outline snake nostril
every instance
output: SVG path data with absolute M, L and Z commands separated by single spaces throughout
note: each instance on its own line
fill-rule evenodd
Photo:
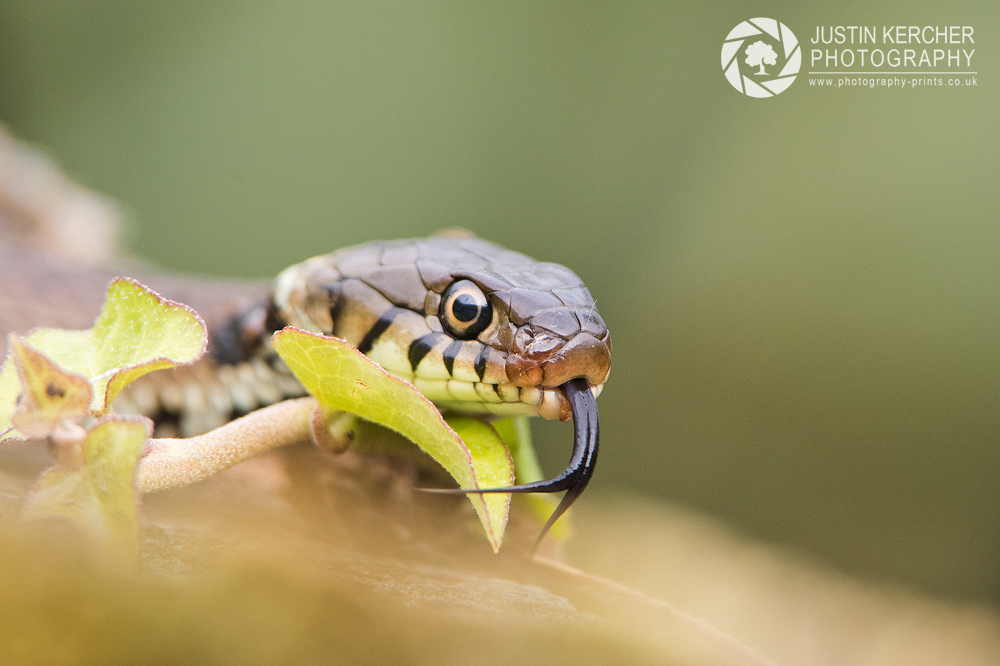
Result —
M 513 347 L 516 352 L 522 354 L 526 353 L 529 346 L 533 341 L 534 337 L 533 331 L 528 326 L 523 326 L 517 328 L 513 335 Z

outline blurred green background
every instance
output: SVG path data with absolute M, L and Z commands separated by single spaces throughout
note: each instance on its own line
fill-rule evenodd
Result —
M 801 3 L 669 2 L 258 2 L 1 0 L 0 5 L 0 118 L 20 137 L 46 149 L 78 180 L 127 204 L 135 223 L 130 243 L 139 253 L 178 270 L 264 277 L 308 256 L 371 239 L 416 236 L 458 224 L 511 248 L 570 266 L 587 281 L 615 337 L 614 373 L 601 402 L 604 446 L 594 488 L 628 488 L 706 510 L 754 537 L 785 543 L 868 579 L 895 581 L 947 596 L 1000 603 L 1000 277 L 998 99 L 1000 12 L 994 3 L 893 2 L 806 7 Z M 719 66 L 722 41 L 735 24 L 758 15 L 777 17 L 806 41 L 818 25 L 973 25 L 977 88 L 823 90 L 809 87 L 805 76 L 770 101 L 745 98 L 730 87 Z M 546 466 L 556 471 L 568 456 L 569 430 L 558 424 L 538 424 Z

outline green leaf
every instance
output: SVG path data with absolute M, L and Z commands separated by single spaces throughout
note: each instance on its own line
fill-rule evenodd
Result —
M 127 278 L 116 278 L 109 287 L 107 297 L 93 328 L 80 331 L 41 328 L 33 331 L 23 339 L 65 371 L 85 377 L 91 382 L 92 398 L 89 410 L 96 415 L 105 414 L 120 391 L 130 382 L 151 371 L 194 362 L 203 355 L 207 344 L 206 327 L 199 316 L 187 306 L 164 299 L 139 283 Z M 22 435 L 9 429 L 20 387 L 10 354 L 0 373 L 0 440 Z
M 456 477 L 462 487 L 500 488 L 512 485 L 515 479 L 514 464 L 510 452 L 494 428 L 484 420 L 474 417 L 450 414 L 444 417 L 446 422 L 464 444 L 471 456 L 476 486 L 466 486 Z M 506 526 L 507 516 L 511 494 L 506 493 L 479 495 L 469 495 L 470 499 L 477 498 L 489 498 L 487 502 L 503 506 L 502 526 Z M 500 530 L 500 541 L 504 530 Z M 495 548 L 499 549 L 499 541 Z
M 136 281 L 126 278 L 116 278 L 109 287 L 107 298 L 93 327 L 85 331 L 68 331 L 60 329 L 37 329 L 26 338 L 37 348 L 47 353 L 64 368 L 92 378 L 95 390 L 93 412 L 105 413 L 119 392 L 132 381 L 151 371 L 194 362 L 203 355 L 207 344 L 206 328 L 200 317 L 189 307 L 163 298 Z
M 493 421 L 492 425 L 509 448 L 514 464 L 517 484 L 524 484 L 544 480 L 545 476 L 538 461 L 532 441 L 529 418 L 525 415 Z M 558 505 L 559 499 L 549 494 L 536 493 L 518 494 L 518 501 L 523 501 L 544 525 Z M 567 511 L 550 529 L 549 534 L 557 540 L 564 540 L 569 536 L 570 530 Z
M 446 469 L 463 488 L 505 487 L 512 484 L 514 479 L 513 463 L 506 447 L 493 428 L 477 419 L 457 417 L 446 422 L 436 407 L 408 382 L 391 375 L 352 346 L 342 340 L 287 327 L 275 334 L 272 340 L 275 348 L 299 380 L 328 412 L 342 410 L 395 430 L 415 443 Z M 508 516 L 510 495 L 505 493 L 468 495 L 479 516 L 494 551 L 499 551 Z
M 9 357 L 16 371 L 21 398 L 17 402 L 11 420 L 16 429 L 10 432 L 31 437 L 47 437 L 63 419 L 76 420 L 87 415 L 91 401 L 91 388 L 88 379 L 79 375 L 65 372 L 44 355 L 24 343 L 15 335 L 11 334 L 8 338 Z
M 145 444 L 152 432 L 152 422 L 144 417 L 104 416 L 91 428 L 82 444 L 82 466 L 78 468 L 58 464 L 42 473 L 24 508 L 26 518 L 62 517 L 70 520 L 99 543 L 116 546 L 124 553 L 138 554 L 138 521 L 137 494 L 135 481 L 137 465 Z

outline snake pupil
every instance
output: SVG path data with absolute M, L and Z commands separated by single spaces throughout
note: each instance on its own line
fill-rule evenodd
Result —
M 481 310 L 481 305 L 477 303 L 473 296 L 469 294 L 461 294 L 456 297 L 452 308 L 452 312 L 459 321 L 467 323 L 473 321 L 478 317 Z

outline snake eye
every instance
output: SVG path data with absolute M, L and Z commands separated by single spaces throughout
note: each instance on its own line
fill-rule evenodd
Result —
M 473 339 L 489 326 L 492 320 L 492 307 L 482 290 L 474 283 L 468 280 L 458 280 L 449 286 L 442 297 L 439 313 L 439 317 L 445 330 L 455 338 L 467 340 Z

